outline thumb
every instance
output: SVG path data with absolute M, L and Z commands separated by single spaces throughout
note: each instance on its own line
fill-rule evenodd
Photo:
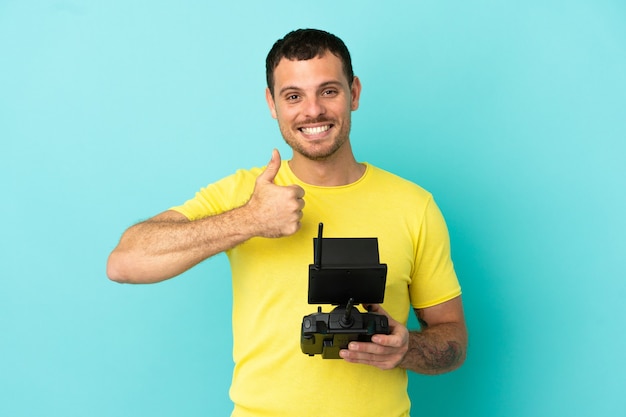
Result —
M 379 304 L 364 304 L 364 306 L 368 312 L 371 312 L 381 314 L 387 317 L 391 326 L 392 322 L 396 322 L 384 308 Z
M 272 156 L 264 171 L 260 174 L 259 178 L 267 182 L 273 182 L 280 168 L 281 164 L 281 158 L 278 150 L 273 148 Z

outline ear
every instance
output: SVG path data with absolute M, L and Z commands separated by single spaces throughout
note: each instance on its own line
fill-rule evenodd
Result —
M 275 103 L 269 88 L 266 88 L 266 100 L 271 114 L 274 119 L 278 119 L 277 118 Z
M 358 109 L 359 105 L 359 101 L 362 88 L 362 86 L 360 80 L 356 75 L 353 80 L 351 92 L 351 110 L 354 111 Z

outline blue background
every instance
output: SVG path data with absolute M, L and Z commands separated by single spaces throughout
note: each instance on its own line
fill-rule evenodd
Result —
M 318 27 L 338 34 L 347 44 L 364 87 L 359 110 L 354 114 L 352 139 L 357 157 L 416 181 L 434 194 L 448 221 L 457 271 L 462 282 L 471 342 L 466 366 L 454 373 L 435 377 L 410 375 L 413 416 L 626 416 L 625 256 L 626 210 L 626 7 L 622 1 L 326 1 L 311 2 L 99 1 L 0 1 L 0 179 L 2 192 L 0 246 L 0 416 L 190 416 L 229 415 L 228 389 L 232 370 L 230 324 L 231 294 L 228 263 L 221 254 L 176 279 L 150 286 L 121 286 L 106 280 L 105 260 L 125 228 L 187 199 L 201 187 L 239 168 L 265 165 L 274 146 L 290 156 L 264 101 L 264 57 L 274 41 L 296 27 Z

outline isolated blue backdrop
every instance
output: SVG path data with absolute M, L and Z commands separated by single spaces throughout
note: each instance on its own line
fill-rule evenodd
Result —
M 231 375 L 230 278 L 226 258 L 218 255 L 179 278 L 152 286 L 121 286 L 106 280 L 105 260 L 125 228 L 189 198 L 199 188 L 237 168 L 265 165 L 274 146 L 289 155 L 264 102 L 264 57 L 273 42 L 293 28 L 314 26 L 336 33 L 346 41 L 364 86 L 360 109 L 354 114 L 352 139 L 357 157 L 419 182 L 434 194 L 449 223 L 456 266 L 463 286 L 471 343 L 467 362 L 460 371 L 439 377 L 410 376 L 413 416 L 626 416 L 625 256 L 626 170 L 626 7 L 622 1 L 359 1 L 277 2 L 2 0 L 0 4 L 0 217 L 0 416 L 43 416 L 216 416 L 230 413 L 228 390 Z

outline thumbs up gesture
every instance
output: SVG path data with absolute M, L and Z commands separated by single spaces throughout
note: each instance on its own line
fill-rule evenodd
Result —
M 259 236 L 275 238 L 292 235 L 300 229 L 300 222 L 304 205 L 304 191 L 299 185 L 280 186 L 275 184 L 274 180 L 281 166 L 281 158 L 278 150 L 273 149 L 272 157 L 265 170 L 257 177 L 253 193 L 247 205 L 257 224 Z

